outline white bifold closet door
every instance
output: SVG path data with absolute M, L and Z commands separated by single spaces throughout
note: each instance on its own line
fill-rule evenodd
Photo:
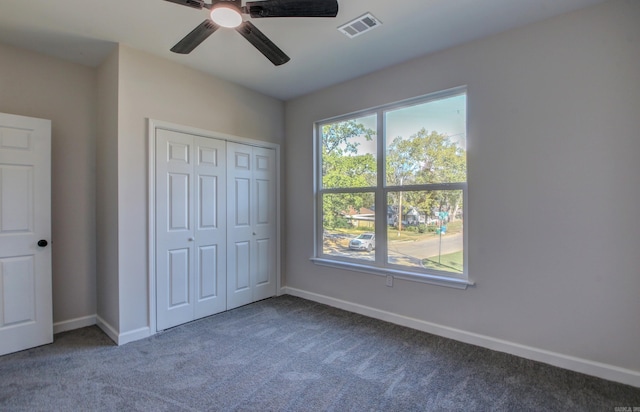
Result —
M 275 150 L 236 143 L 227 142 L 227 212 L 228 216 L 227 239 L 227 308 L 230 309 L 276 295 L 276 194 L 276 163 Z
M 157 329 L 161 330 L 226 310 L 226 275 L 225 271 L 226 243 L 226 202 L 225 186 L 226 162 L 224 141 L 160 129 L 156 130 L 156 287 Z
M 155 219 L 156 311 L 157 331 L 277 295 L 276 168 L 276 155 L 274 149 L 259 147 L 162 129 L 156 129 L 155 176 Z

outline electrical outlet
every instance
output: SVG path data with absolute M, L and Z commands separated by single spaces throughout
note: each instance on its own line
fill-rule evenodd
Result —
M 393 287 L 393 276 L 389 275 L 387 275 L 386 280 L 386 286 L 391 287 Z

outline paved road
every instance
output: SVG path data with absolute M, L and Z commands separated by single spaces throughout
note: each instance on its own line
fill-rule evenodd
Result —
M 422 259 L 455 252 L 463 249 L 463 239 L 462 234 L 452 234 L 448 235 L 438 236 L 419 241 L 403 241 L 393 242 L 392 238 L 389 247 L 389 258 L 392 263 L 415 265 L 420 265 Z M 332 245 L 325 249 L 325 253 L 337 256 L 341 256 L 373 261 L 374 259 L 374 252 L 358 251 L 349 250 L 348 248 Z
M 463 249 L 463 238 L 461 233 L 439 236 L 420 241 L 394 242 L 390 238 L 389 251 L 395 252 L 404 255 L 422 259 L 435 256 L 447 254 L 459 251 Z

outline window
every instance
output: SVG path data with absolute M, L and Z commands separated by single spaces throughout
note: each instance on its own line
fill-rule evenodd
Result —
M 466 231 L 465 227 L 467 188 L 466 145 L 466 90 L 460 88 L 351 115 L 316 123 L 316 258 L 316 263 L 434 283 L 463 287 L 467 286 Z

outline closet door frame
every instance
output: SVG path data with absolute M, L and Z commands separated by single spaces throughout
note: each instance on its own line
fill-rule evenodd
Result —
M 149 329 L 151 335 L 157 333 L 156 308 L 156 241 L 155 224 L 156 218 L 155 201 L 156 195 L 155 191 L 156 165 L 155 161 L 156 151 L 156 130 L 160 129 L 231 142 L 275 150 L 276 174 L 276 278 L 276 295 L 280 297 L 282 293 L 281 276 L 281 200 L 280 169 L 281 165 L 280 152 L 280 145 L 274 143 L 216 132 L 196 128 L 172 123 L 153 119 L 147 119 L 148 141 L 148 200 L 148 297 Z

